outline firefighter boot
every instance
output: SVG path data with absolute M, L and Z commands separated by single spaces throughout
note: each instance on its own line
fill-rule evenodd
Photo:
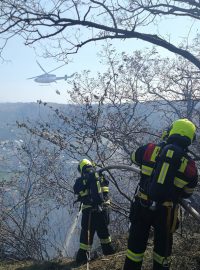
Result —
M 76 256 L 76 263 L 79 264 L 83 264 L 87 263 L 88 258 L 87 257 L 87 251 L 82 249 L 79 249 Z
M 110 244 L 112 243 L 107 243 L 109 244 L 101 244 L 102 250 L 104 255 L 110 255 L 115 253 L 116 252 L 112 245 Z

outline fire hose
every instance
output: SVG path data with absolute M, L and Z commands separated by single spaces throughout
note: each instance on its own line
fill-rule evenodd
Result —
M 179 203 L 180 205 L 200 223 L 200 214 L 196 209 L 192 207 L 190 201 L 186 199 L 182 199 Z M 108 171 L 112 169 L 116 169 L 123 170 L 133 171 L 137 173 L 140 173 L 140 169 L 134 166 L 122 165 L 111 165 L 107 166 L 98 170 L 98 173 L 102 173 L 104 171 Z

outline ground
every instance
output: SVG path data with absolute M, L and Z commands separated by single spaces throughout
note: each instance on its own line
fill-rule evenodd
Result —
M 0 270 L 84 270 L 88 269 L 93 270 L 120 270 L 122 269 L 125 257 L 127 239 L 127 235 L 123 235 L 125 236 L 116 237 L 115 244 L 118 250 L 114 255 L 106 256 L 99 255 L 99 257 L 89 262 L 89 265 L 85 265 L 77 266 L 72 259 L 61 258 L 53 261 L 47 262 L 5 262 L 0 262 Z M 178 230 L 174 235 L 174 242 L 172 260 L 171 266 L 171 270 L 200 270 L 200 225 L 193 220 L 185 223 L 183 228 Z M 145 258 L 143 266 L 143 270 L 151 270 L 152 264 L 152 258 L 151 260 L 153 242 L 150 238 L 147 250 L 145 254 Z

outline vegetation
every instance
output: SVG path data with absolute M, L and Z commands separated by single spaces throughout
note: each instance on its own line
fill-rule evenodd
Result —
M 25 45 L 30 45 L 46 41 L 45 46 L 47 50 L 47 38 L 49 42 L 49 48 L 46 53 L 46 56 L 51 56 L 56 57 L 62 60 L 67 58 L 71 54 L 77 53 L 80 48 L 91 42 L 98 42 L 109 39 L 138 39 L 164 48 L 174 53 L 182 56 L 199 68 L 200 64 L 198 56 L 190 52 L 187 47 L 183 48 L 172 43 L 162 36 L 162 27 L 160 27 L 161 19 L 183 17 L 187 21 L 192 18 L 195 22 L 199 20 L 199 3 L 196 1 L 187 1 L 181 0 L 177 1 L 171 0 L 154 1 L 150 0 L 144 0 L 120 2 L 114 2 L 109 0 L 103 1 L 92 0 L 82 1 L 73 1 L 75 0 L 65 1 L 59 0 L 55 2 L 50 0 L 46 6 L 44 1 L 28 1 L 24 2 L 23 0 L 17 1 L 1 0 L 0 13 L 1 17 L 0 26 L 0 31 L 2 38 L 2 50 L 12 36 L 19 36 L 24 39 Z
M 11 178 L 0 182 L 0 209 L 1 213 L 0 230 L 0 256 L 1 260 L 36 261 L 37 265 L 27 262 L 27 266 L 17 265 L 23 269 L 45 268 L 51 269 L 73 268 L 73 262 L 47 262 L 53 257 L 62 257 L 65 244 L 65 234 L 71 225 L 79 206 L 73 204 L 75 199 L 72 191 L 73 181 L 77 176 L 77 163 L 83 156 L 95 161 L 98 170 L 112 163 L 130 164 L 130 152 L 140 145 L 150 140 L 159 141 L 162 129 L 167 128 L 175 118 L 189 118 L 199 127 L 200 123 L 199 58 L 199 36 L 197 35 L 192 44 L 184 43 L 180 45 L 173 44 L 156 33 L 150 34 L 147 26 L 159 28 L 159 18 L 184 16 L 199 21 L 199 4 L 195 1 L 158 1 L 132 1 L 119 2 L 90 0 L 82 1 L 47 1 L 2 0 L 0 4 L 1 53 L 11 37 L 18 35 L 24 39 L 26 45 L 40 44 L 47 39 L 52 46 L 45 45 L 46 55 L 67 62 L 70 54 L 77 53 L 79 49 L 89 43 L 110 39 L 140 39 L 174 52 L 174 58 L 163 58 L 155 48 L 129 53 L 124 52 L 120 55 L 108 42 L 101 53 L 101 60 L 107 69 L 93 78 L 90 71 L 85 71 L 71 80 L 70 100 L 67 109 L 39 101 L 39 108 L 46 108 L 50 112 L 47 118 L 38 120 L 18 121 L 17 126 L 25 132 L 22 141 L 17 146 L 12 143 L 8 146 L 15 166 L 8 160 L 9 171 L 13 173 Z M 128 172 L 108 171 L 111 181 L 112 209 L 111 231 L 113 235 L 127 235 L 129 206 L 137 184 L 138 176 Z M 198 269 L 199 262 L 191 234 L 187 239 L 191 249 L 187 253 L 191 256 L 177 261 L 173 259 L 174 269 L 183 269 L 183 264 L 190 269 Z M 125 250 L 104 261 L 105 269 L 121 269 Z M 176 258 L 185 254 L 185 242 L 177 237 Z M 195 157 L 199 168 L 200 145 L 198 139 L 191 148 L 191 154 Z M 91 262 L 91 269 L 99 269 L 102 261 Z M 65 219 L 61 219 L 66 208 Z M 199 199 L 195 200 L 199 206 Z
M 200 239 L 200 230 L 199 226 L 191 217 L 187 217 L 183 222 L 183 227 L 181 226 L 174 236 L 174 244 L 171 265 L 171 270 L 198 270 L 200 266 L 200 262 L 199 257 L 200 253 L 199 249 Z M 82 270 L 86 269 L 86 265 L 82 265 L 78 266 L 72 259 L 62 258 L 46 262 L 36 262 L 32 261 L 14 262 L 0 263 L 0 269 L 3 270 L 69 270 L 75 269 Z M 116 237 L 114 241 L 117 248 L 117 253 L 109 256 L 105 256 L 99 255 L 99 257 L 91 260 L 88 267 L 92 270 L 96 270 L 101 269 L 106 270 L 110 269 L 115 270 L 121 270 L 124 262 L 126 249 L 127 234 L 123 235 Z M 151 238 L 150 238 L 145 255 L 144 264 L 143 269 L 151 270 L 152 264 L 152 254 L 153 242 Z
M 129 153 L 139 145 L 149 140 L 159 141 L 162 129 L 168 127 L 175 118 L 186 117 L 199 125 L 199 94 L 198 78 L 192 65 L 187 65 L 179 57 L 172 60 L 161 58 L 156 50 L 138 51 L 131 56 L 124 53 L 120 55 L 109 45 L 104 51 L 103 61 L 107 64 L 107 71 L 96 78 L 91 77 L 89 72 L 78 75 L 72 83 L 71 102 L 66 111 L 64 107 L 58 108 L 40 101 L 38 106 L 48 108 L 51 112 L 47 120 L 41 119 L 34 121 L 18 122 L 18 127 L 27 132 L 17 149 L 10 148 L 13 155 L 20 163 L 20 175 L 16 173 L 10 181 L 1 182 L 2 201 L 1 205 L 2 217 L 0 241 L 1 245 L 1 255 L 3 259 L 11 258 L 19 260 L 33 259 L 38 261 L 49 260 L 54 256 L 59 257 L 64 254 L 65 236 L 78 209 L 77 205 L 73 206 L 74 196 L 72 190 L 72 186 L 77 175 L 77 162 L 84 156 L 96 162 L 97 169 L 110 164 L 130 164 Z M 129 206 L 137 184 L 138 176 L 128 172 L 110 170 L 112 207 L 111 230 L 113 235 L 125 234 L 128 229 L 128 218 Z M 191 151 L 195 152 L 195 158 L 199 160 L 199 144 L 197 140 Z M 69 213 L 65 213 L 67 221 L 59 220 L 67 207 Z

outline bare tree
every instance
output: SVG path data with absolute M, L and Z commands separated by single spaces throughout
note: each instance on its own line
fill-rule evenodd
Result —
M 53 256 L 59 256 L 62 250 L 62 242 L 58 240 L 60 236 L 59 230 L 56 226 L 61 225 L 56 223 L 56 220 L 61 220 L 61 214 L 64 208 L 73 204 L 73 196 L 69 196 L 72 192 L 71 184 L 67 180 L 65 168 L 66 161 L 60 160 L 60 150 L 53 147 L 49 146 L 32 136 L 28 136 L 21 144 L 16 147 L 10 146 L 16 161 L 18 161 L 15 167 L 16 172 L 13 165 L 10 169 L 10 176 L 4 181 L 0 181 L 1 203 L 0 242 L 0 248 L 1 258 L 12 259 L 35 259 L 39 260 L 48 259 Z M 10 161 L 13 162 L 13 157 Z
M 148 69 L 148 76 L 144 76 L 142 79 L 145 85 L 146 85 L 145 89 L 147 97 L 150 93 L 149 100 L 156 100 L 158 116 L 159 118 L 159 112 L 166 121 L 166 125 L 169 125 L 173 119 L 182 118 L 187 118 L 191 120 L 199 127 L 200 119 L 199 108 L 200 104 L 199 83 L 200 78 L 199 73 L 193 65 L 189 63 L 184 59 L 178 56 L 172 59 L 166 58 L 161 58 L 158 56 L 155 60 L 156 67 Z M 199 133 L 199 130 L 196 131 Z
M 139 10 L 145 10 L 152 14 L 156 16 L 159 15 L 168 15 L 183 16 L 187 16 L 199 20 L 200 16 L 200 5 L 198 1 L 192 0 L 170 0 L 172 1 L 164 0 L 159 1 L 153 0 L 155 1 L 147 0 L 140 0 L 142 1 L 137 1 L 139 6 L 140 6 Z
M 37 0 L 31 1 L 17 0 L 2 0 L 0 4 L 0 29 L 2 43 L 1 48 L 5 47 L 9 39 L 17 35 L 23 38 L 26 45 L 31 45 L 37 42 L 48 39 L 53 46 L 48 51 L 47 55 L 53 55 L 62 60 L 66 59 L 67 55 L 75 53 L 83 46 L 89 43 L 109 39 L 139 39 L 164 48 L 187 59 L 199 68 L 200 64 L 199 58 L 187 50 L 177 46 L 171 43 L 156 33 L 150 34 L 145 26 L 151 26 L 154 30 L 157 16 L 168 16 L 166 15 L 182 16 L 189 18 L 199 19 L 199 5 L 197 1 L 149 1 L 145 0 L 129 1 L 112 1 L 108 0 L 102 1 L 93 0 L 79 1 L 70 0 L 66 1 L 59 0 L 46 2 Z
M 199 94 L 198 85 L 198 74 L 193 66 L 186 65 L 178 60 L 161 59 L 156 50 L 137 51 L 130 55 L 125 53 L 119 54 L 109 46 L 104 49 L 102 61 L 108 66 L 106 71 L 95 78 L 88 72 L 78 75 L 72 83 L 71 98 L 71 104 L 58 108 L 40 101 L 38 105 L 50 108 L 53 113 L 47 121 L 40 120 L 35 124 L 31 122 L 17 123 L 31 135 L 29 140 L 19 150 L 18 154 L 25 178 L 23 188 L 21 192 L 21 212 L 14 216 L 17 223 L 27 239 L 28 233 L 32 229 L 30 220 L 35 221 L 32 214 L 35 213 L 30 206 L 30 200 L 34 207 L 38 206 L 46 213 L 46 217 L 49 218 L 52 205 L 45 204 L 49 199 L 58 207 L 67 203 L 72 206 L 73 200 L 71 193 L 77 169 L 77 162 L 85 156 L 96 162 L 97 169 L 112 164 L 130 164 L 130 152 L 141 144 L 143 144 L 151 139 L 159 139 L 157 130 L 153 129 L 155 122 L 159 122 L 159 128 L 161 128 L 158 112 L 162 110 L 162 117 L 166 111 L 163 106 L 171 106 L 170 123 L 173 119 L 174 115 L 186 117 L 196 121 L 198 114 L 197 106 Z M 130 200 L 133 196 L 138 180 L 138 175 L 126 172 L 108 171 L 111 181 L 111 192 L 113 207 L 116 215 L 120 215 L 121 227 L 117 222 L 112 222 L 113 229 L 116 233 L 127 230 L 127 218 Z M 38 230 L 38 243 L 46 243 L 44 234 L 39 234 L 47 225 L 44 220 Z M 182 102 L 180 108 L 174 106 L 176 102 Z M 152 114 L 157 117 L 155 121 L 151 120 Z M 5 222 L 0 228 L 5 232 Z M 23 244 L 29 243 L 24 240 Z

